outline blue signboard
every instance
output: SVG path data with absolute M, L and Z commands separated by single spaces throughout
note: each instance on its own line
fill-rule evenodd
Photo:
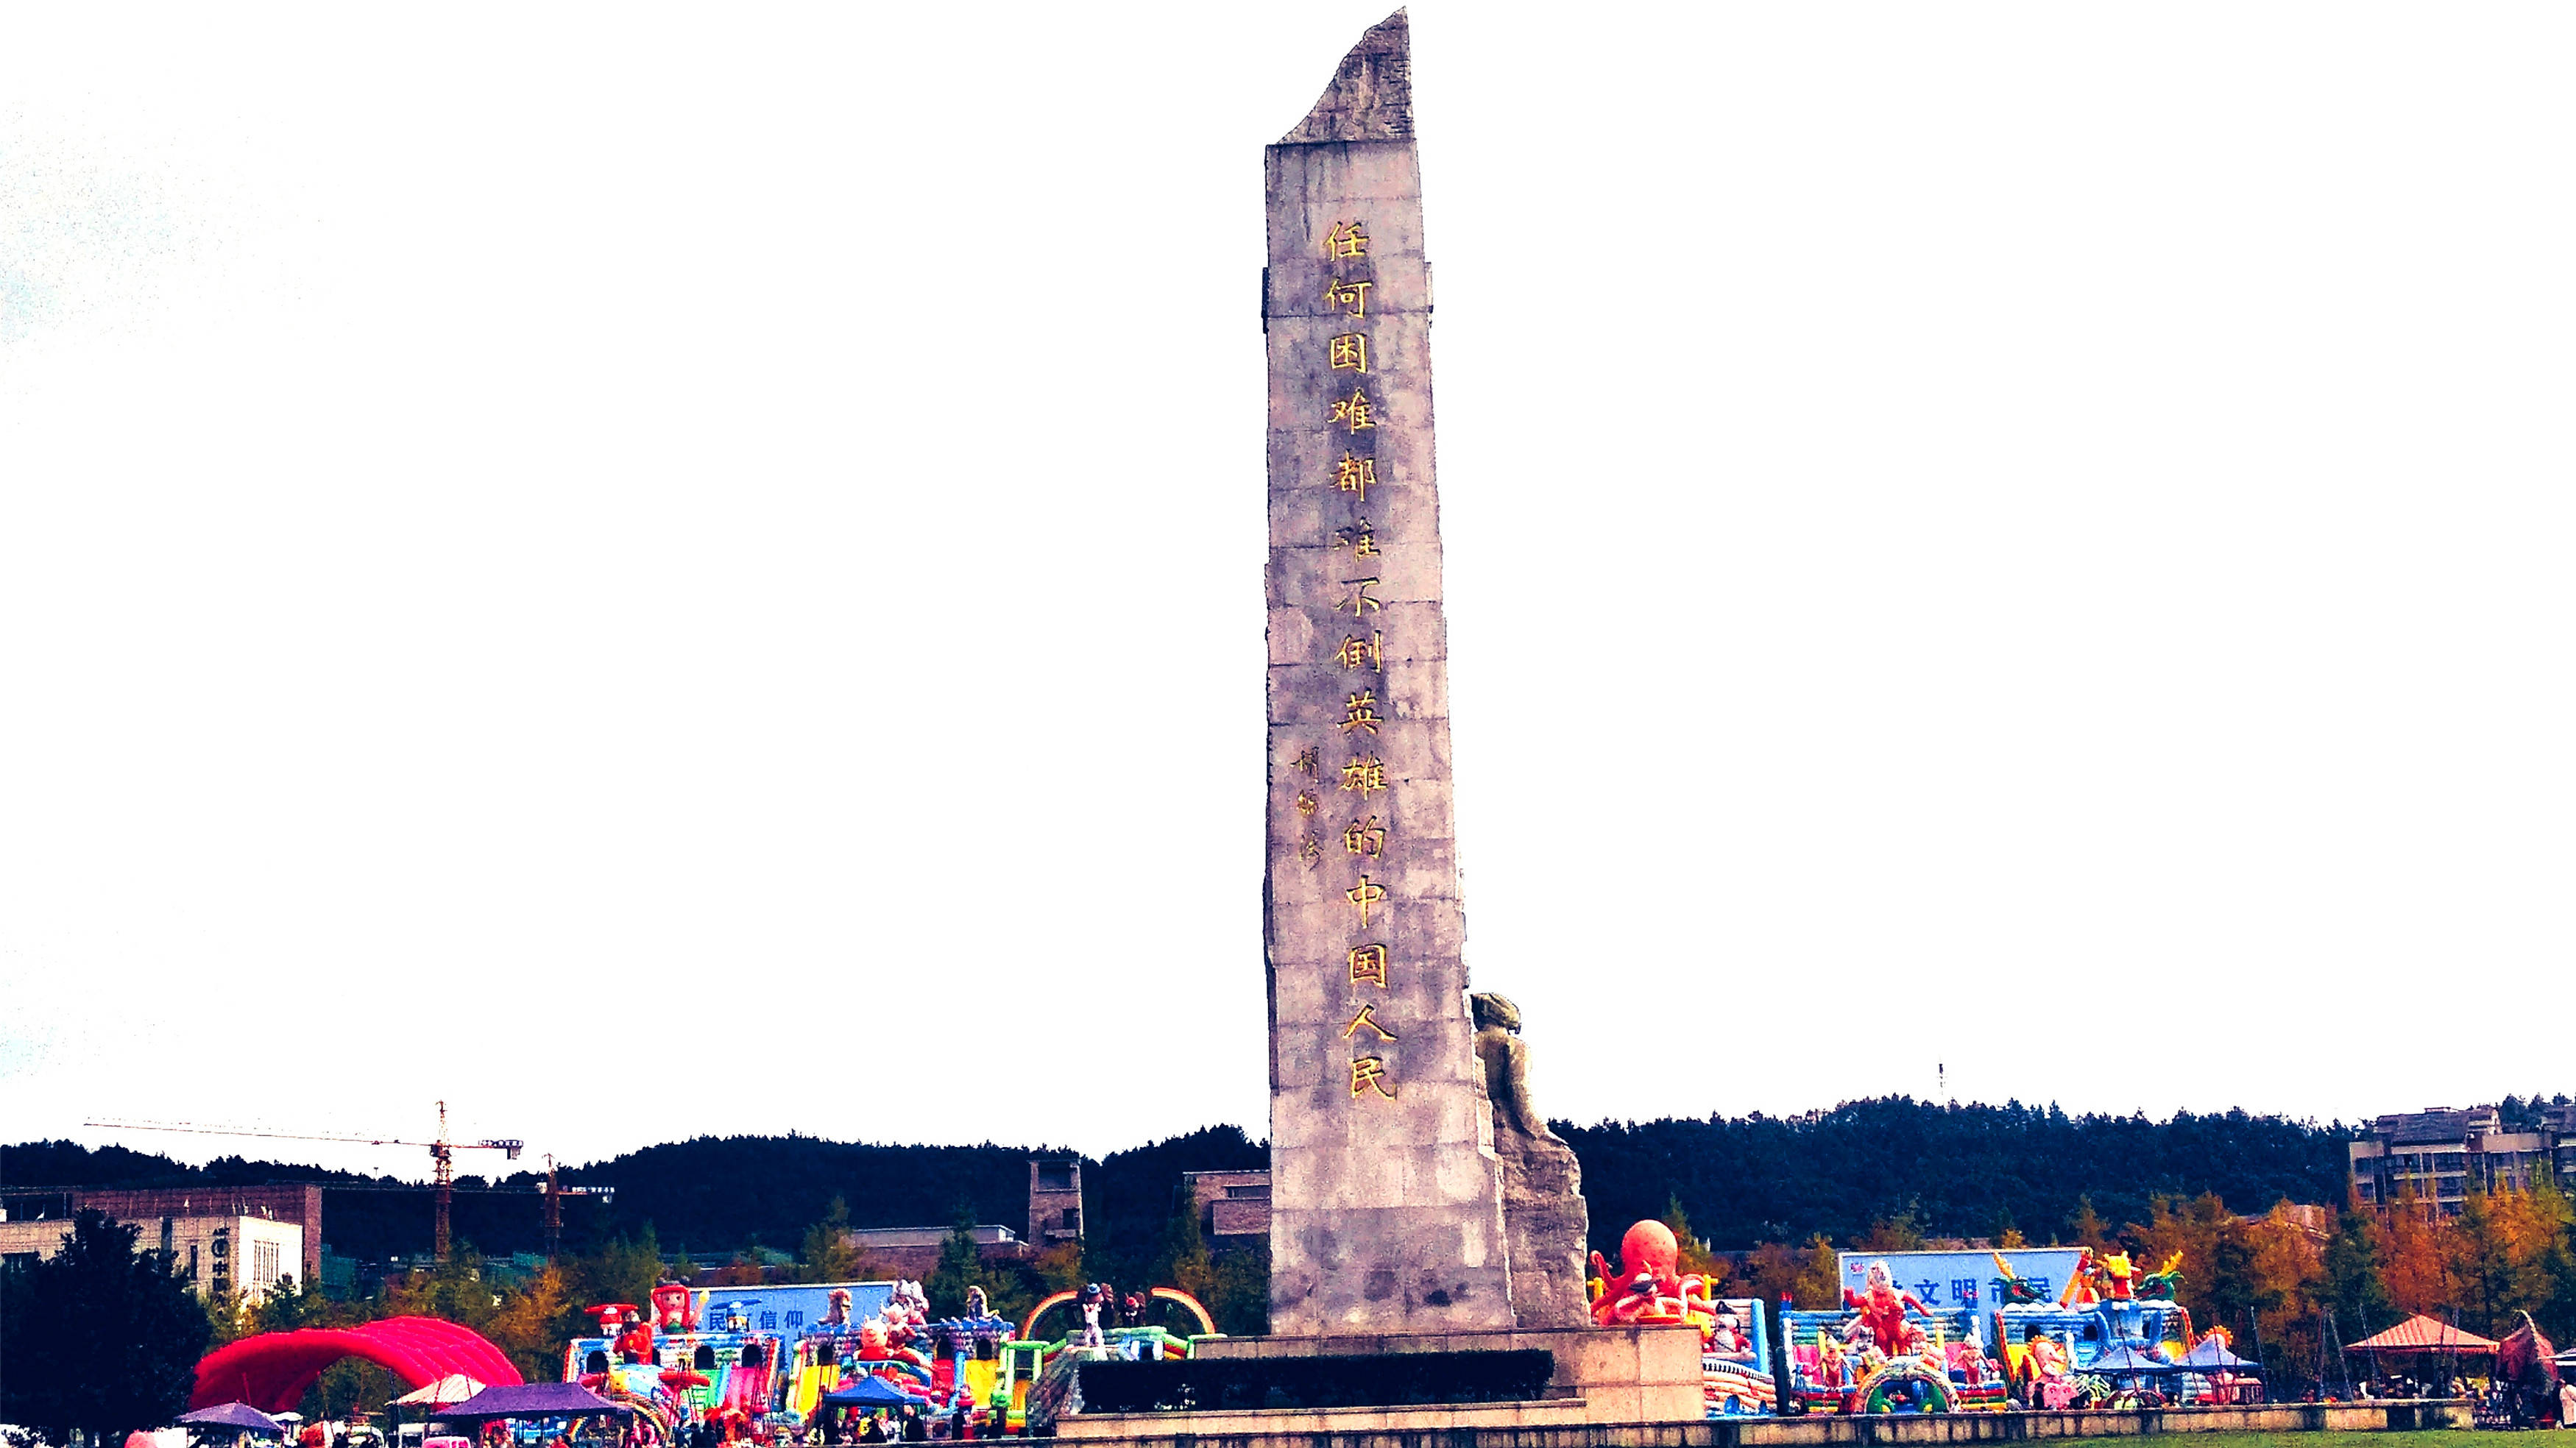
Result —
M 851 1293 L 850 1322 L 855 1325 L 879 1313 L 892 1298 L 894 1283 L 882 1281 L 857 1283 L 732 1286 L 692 1290 L 702 1330 L 722 1331 L 729 1306 L 746 1317 L 751 1331 L 781 1333 L 793 1339 L 822 1324 L 830 1309 L 830 1294 L 837 1288 Z
M 1885 1260 L 1897 1287 L 1910 1292 L 1937 1313 L 1965 1309 L 1982 1311 L 2002 1305 L 2002 1275 L 1993 1258 L 2002 1255 L 2015 1274 L 2052 1302 L 2076 1270 L 2081 1248 L 2023 1248 L 1990 1252 L 1981 1250 L 1872 1252 L 1846 1251 L 1837 1254 L 1843 1288 L 1856 1294 L 1866 1287 L 1868 1266 Z

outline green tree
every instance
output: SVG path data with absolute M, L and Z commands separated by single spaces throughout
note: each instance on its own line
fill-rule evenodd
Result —
M 261 1333 L 291 1331 L 320 1325 L 324 1315 L 325 1303 L 319 1294 L 305 1290 L 294 1276 L 288 1275 L 280 1279 L 249 1307 L 248 1315 L 252 1332 Z
M 1268 1333 L 1269 1248 L 1266 1239 L 1255 1244 L 1227 1250 L 1216 1257 L 1213 1291 L 1204 1301 L 1221 1332 L 1237 1336 L 1260 1336 Z
M 1179 1288 L 1204 1302 L 1212 1295 L 1215 1274 L 1214 1265 L 1204 1238 L 1195 1202 L 1182 1201 L 1167 1220 L 1161 1247 L 1152 1265 L 1152 1285 L 1166 1285 Z
M 621 1233 L 609 1241 L 596 1256 L 575 1259 L 571 1275 L 571 1294 L 576 1306 L 603 1303 L 630 1303 L 640 1305 L 649 1302 L 652 1289 L 665 1277 L 665 1265 L 653 1224 L 647 1221 L 632 1240 Z
M 1853 1242 L 1855 1250 L 1870 1252 L 1891 1252 L 1917 1250 L 1923 1246 L 1924 1238 L 1918 1223 L 1910 1216 L 1899 1218 L 1883 1218 L 1873 1221 L 1868 1231 Z
M 830 1283 L 862 1280 L 867 1256 L 850 1238 L 850 1217 L 846 1198 L 835 1194 L 824 1218 L 806 1228 L 800 1250 L 795 1280 L 808 1283 Z
M 2537 1242 L 2533 1265 L 2540 1305 L 2533 1309 L 2535 1319 L 2546 1333 L 2563 1346 L 2576 1340 L 2576 1207 L 2544 1162 L 2535 1174 L 2532 1192 L 2535 1216 L 2547 1225 L 2545 1241 Z
M 1715 1257 L 1709 1244 L 1694 1232 L 1687 1212 L 1678 1194 L 1669 1192 L 1665 1210 L 1659 1219 L 1674 1235 L 1678 1245 L 1677 1271 L 1684 1275 L 1700 1275 L 1708 1282 L 1712 1295 L 1717 1295 L 1730 1269 L 1729 1263 Z
M 1795 1297 L 1798 1279 L 1803 1269 L 1803 1257 L 1799 1251 L 1783 1243 L 1766 1241 L 1758 1244 L 1746 1258 L 1743 1291 L 1766 1302 L 1766 1311 L 1774 1309 L 1782 1296 Z
M 2382 1330 L 2399 1320 L 2379 1263 L 2377 1236 L 2369 1215 L 2348 1204 L 2338 1218 L 2337 1230 L 2324 1247 L 2323 1261 L 2328 1298 L 2340 1327 L 2353 1339 Z
M 137 1251 L 138 1229 L 86 1208 L 77 1213 L 63 1249 L 53 1257 L 0 1274 L 0 1420 L 42 1430 L 59 1442 L 77 1428 L 96 1442 L 117 1442 L 129 1431 L 163 1426 L 186 1408 L 194 1382 L 194 1368 L 211 1340 L 210 1322 L 165 1251 Z
M 409 1273 L 399 1284 L 388 1279 L 385 1296 L 394 1314 L 436 1317 L 483 1332 L 501 1307 L 501 1297 L 485 1279 L 483 1258 L 469 1242 L 458 1241 L 449 1255 L 430 1269 Z M 612 1300 L 643 1301 L 639 1298 Z
M 1820 1232 L 1811 1239 L 1792 1285 L 1793 1295 L 1800 1308 L 1812 1310 L 1830 1310 L 1842 1306 L 1842 1285 L 1838 1255 L 1827 1238 Z
M 1080 1289 L 1089 1279 L 1080 1239 L 1068 1239 L 1042 1251 L 1033 1264 L 1038 1286 L 1043 1294 Z
M 2453 1273 L 2461 1288 L 2464 1326 L 2496 1337 L 2509 1330 L 2511 1314 L 2531 1297 L 2525 1264 L 2516 1260 L 2512 1242 L 2492 1199 L 2473 1183 L 2452 1226 L 2450 1241 Z
M 251 1329 L 240 1293 L 232 1288 L 218 1293 L 209 1289 L 198 1298 L 208 1326 L 210 1348 L 223 1346 L 248 1334 Z
M 2093 1248 L 2099 1251 L 2108 1247 L 2107 1225 L 2096 1209 L 2090 1195 L 2079 1195 L 2077 1210 L 2069 1217 L 2069 1226 L 2076 1244 Z
M 922 1282 L 933 1319 L 963 1316 L 966 1304 L 966 1289 L 979 1280 L 980 1258 L 972 1232 L 974 1224 L 972 1204 L 961 1197 L 956 1206 L 951 1233 L 943 1240 L 935 1268 Z

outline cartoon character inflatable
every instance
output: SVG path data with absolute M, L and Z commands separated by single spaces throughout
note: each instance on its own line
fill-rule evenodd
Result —
M 2068 1408 L 2078 1391 L 2066 1349 L 2035 1323 L 2026 1334 L 2024 1363 L 2026 1399 L 2053 1410 Z
M 695 1331 L 698 1323 L 692 1292 L 685 1284 L 665 1280 L 653 1289 L 650 1295 L 658 1330 L 668 1333 Z
M 1889 1264 L 1882 1260 L 1869 1264 L 1864 1289 L 1858 1293 L 1847 1287 L 1843 1291 L 1844 1306 L 1858 1310 L 1855 1333 L 1866 1328 L 1870 1343 L 1890 1358 L 1906 1356 L 1913 1352 L 1921 1339 L 1921 1333 L 1905 1320 L 1908 1308 L 1929 1317 L 1930 1310 L 1919 1298 L 1895 1285 Z
M 899 1361 L 925 1368 L 929 1367 L 929 1360 L 917 1350 L 895 1342 L 887 1324 L 881 1320 L 872 1318 L 859 1328 L 859 1348 L 855 1357 L 861 1365 Z M 861 1372 L 870 1372 L 875 1370 L 862 1365 Z

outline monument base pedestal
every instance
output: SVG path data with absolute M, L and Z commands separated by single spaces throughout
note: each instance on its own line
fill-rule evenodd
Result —
M 1451 1332 L 1419 1335 L 1288 1336 L 1202 1339 L 1193 1350 L 1196 1361 L 1325 1358 L 1347 1364 L 1351 1386 L 1335 1406 L 1066 1414 L 1055 1421 L 1054 1432 L 1061 1440 L 1134 1441 L 1186 1437 L 1237 1440 L 1293 1435 L 1303 1445 L 1313 1434 L 1698 1421 L 1706 1415 L 1698 1329 L 1675 1325 Z M 1484 1354 L 1534 1351 L 1549 1353 L 1555 1365 L 1539 1397 L 1509 1401 L 1445 1403 L 1368 1403 L 1366 1359 L 1402 1354 Z

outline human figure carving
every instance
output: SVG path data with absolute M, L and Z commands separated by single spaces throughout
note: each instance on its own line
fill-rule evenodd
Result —
M 1550 1141 L 1561 1141 L 1548 1127 L 1544 1116 L 1531 1104 L 1527 1080 L 1527 1045 L 1517 1036 L 1522 1021 L 1516 1007 L 1506 996 L 1490 993 L 1475 993 L 1469 996 L 1477 1032 L 1473 1046 L 1484 1068 L 1487 1091 L 1497 1127 Z

